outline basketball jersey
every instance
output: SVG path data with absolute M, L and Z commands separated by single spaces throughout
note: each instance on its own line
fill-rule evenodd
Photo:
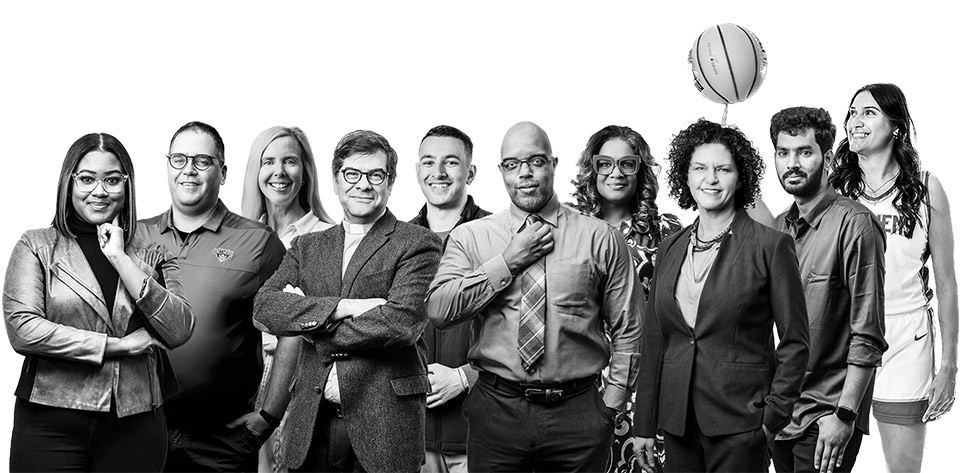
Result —
M 928 242 L 929 212 L 928 203 L 921 204 L 917 221 L 912 238 L 904 237 L 907 229 L 905 220 L 893 205 L 893 201 L 899 191 L 894 189 L 875 201 L 862 196 L 858 201 L 878 217 L 886 233 L 885 270 L 884 290 L 885 294 L 885 314 L 889 316 L 913 312 L 926 306 L 934 294 L 929 286 L 929 270 L 928 262 L 930 254 Z M 928 173 L 924 172 L 924 181 L 928 181 Z

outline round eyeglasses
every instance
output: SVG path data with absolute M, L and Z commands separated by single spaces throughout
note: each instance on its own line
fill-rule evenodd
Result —
M 354 168 L 347 167 L 340 170 L 345 181 L 350 184 L 355 184 L 360 181 L 361 177 L 366 176 L 368 182 L 372 185 L 378 185 L 383 183 L 388 176 L 388 172 L 386 170 L 378 168 L 364 172 Z
M 71 175 L 75 181 L 76 191 L 87 193 L 94 191 L 98 185 L 102 185 L 103 189 L 108 193 L 115 194 L 122 192 L 128 176 L 123 174 L 117 174 L 99 178 L 92 174 L 84 173 L 75 173 Z
M 194 168 L 198 171 L 204 171 L 211 167 L 217 158 L 206 154 L 199 154 L 191 156 L 181 153 L 174 153 L 166 156 L 171 167 L 178 170 L 184 168 L 189 160 L 192 160 Z

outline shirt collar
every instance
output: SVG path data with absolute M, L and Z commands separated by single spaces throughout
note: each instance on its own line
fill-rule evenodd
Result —
M 556 228 L 558 225 L 560 210 L 560 206 L 558 197 L 555 192 L 550 200 L 538 211 L 533 213 L 538 214 L 545 222 Z M 519 229 L 527 217 L 531 213 L 520 209 L 515 204 L 511 202 L 510 209 L 511 220 L 512 226 L 511 230 L 515 232 Z
M 797 226 L 801 217 L 810 227 L 817 228 L 824 215 L 826 210 L 837 200 L 838 195 L 832 187 L 828 187 L 825 191 L 821 199 L 813 209 L 807 215 L 802 215 L 796 202 L 792 203 L 785 217 L 792 225 Z
M 206 229 L 214 232 L 218 231 L 228 211 L 228 210 L 222 200 L 218 199 L 217 203 L 213 211 L 205 222 L 200 226 Z M 172 207 L 162 215 L 160 223 L 161 233 L 172 230 L 176 230 L 173 220 L 173 214 Z
M 350 223 L 345 220 L 342 221 L 342 225 L 346 233 L 352 235 L 363 235 L 369 232 L 372 227 L 386 214 L 386 208 L 384 208 L 378 216 L 371 222 L 364 224 L 354 224 Z

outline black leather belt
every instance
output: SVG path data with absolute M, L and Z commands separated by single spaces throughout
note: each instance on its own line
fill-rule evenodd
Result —
M 552 384 L 521 383 L 509 380 L 482 370 L 479 374 L 480 381 L 494 389 L 514 397 L 522 397 L 531 402 L 541 404 L 549 404 L 559 402 L 585 392 L 590 389 L 599 389 L 599 377 L 595 375 L 562 383 Z

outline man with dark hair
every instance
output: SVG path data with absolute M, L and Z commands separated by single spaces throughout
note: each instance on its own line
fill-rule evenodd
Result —
M 421 334 L 427 322 L 424 303 L 427 288 L 435 273 L 440 257 L 440 240 L 429 230 L 397 220 L 386 207 L 396 175 L 397 154 L 383 137 L 370 131 L 355 131 L 343 137 L 335 149 L 333 163 L 333 184 L 343 209 L 343 225 L 294 238 L 284 262 L 256 297 L 254 313 L 256 320 L 277 336 L 302 336 L 307 342 L 298 361 L 286 429 L 297 434 L 288 437 L 283 462 L 290 468 L 309 471 L 415 472 L 423 462 L 424 416 L 426 394 L 430 389 L 425 362 L 426 350 Z
M 500 166 L 503 182 L 512 202 L 510 210 L 458 226 L 449 234 L 440 268 L 430 288 L 427 304 L 431 321 L 441 328 L 473 320 L 479 330 L 469 349 L 468 361 L 480 372 L 476 386 L 469 391 L 463 410 L 468 423 L 468 462 L 470 471 L 603 471 L 610 454 L 614 417 L 623 410 L 635 384 L 644 298 L 624 239 L 604 221 L 585 216 L 560 204 L 552 186 L 557 162 L 545 131 L 531 122 L 522 122 L 511 127 L 502 141 Z M 610 367 L 601 392 L 599 386 L 601 370 Z
M 879 221 L 863 205 L 837 194 L 826 180 L 836 130 L 827 111 L 819 108 L 795 107 L 781 110 L 771 119 L 770 134 L 775 150 L 776 171 L 782 187 L 796 199 L 788 210 L 777 217 L 775 227 L 795 237 L 810 326 L 810 354 L 800 399 L 795 404 L 790 424 L 777 436 L 774 449 L 774 462 L 777 472 L 852 471 L 863 436 L 868 432 L 874 373 L 885 352 L 883 295 L 885 235 Z
M 467 473 L 466 447 L 467 428 L 461 410 L 465 394 L 477 380 L 477 371 L 467 363 L 467 351 L 470 345 L 472 328 L 470 324 L 461 324 L 441 332 L 431 325 L 423 331 L 427 349 L 429 375 L 431 390 L 427 398 L 425 433 L 426 462 L 421 469 L 421 473 Z M 426 203 L 411 223 L 428 228 L 444 239 L 454 227 L 491 214 L 477 206 L 466 191 L 476 174 L 476 169 L 472 162 L 473 143 L 466 134 L 452 126 L 440 125 L 429 130 L 422 140 L 419 151 L 419 160 L 416 165 L 417 178 Z
M 153 218 L 140 221 L 138 236 L 162 245 L 179 258 L 184 291 L 197 319 L 194 335 L 187 344 L 168 354 L 182 389 L 164 404 L 168 430 L 167 471 L 256 471 L 260 445 L 277 425 L 286 407 L 285 390 L 274 386 L 288 384 L 282 379 L 292 371 L 292 363 L 285 369 L 274 368 L 270 382 L 274 387 L 265 397 L 262 411 L 252 410 L 262 372 L 261 333 L 252 323 L 252 303 L 256 292 L 278 266 L 284 254 L 284 247 L 275 232 L 268 227 L 230 212 L 219 199 L 219 190 L 226 177 L 223 140 L 214 128 L 201 122 L 190 122 L 174 133 L 169 149 L 167 172 L 172 204 L 169 210 Z

